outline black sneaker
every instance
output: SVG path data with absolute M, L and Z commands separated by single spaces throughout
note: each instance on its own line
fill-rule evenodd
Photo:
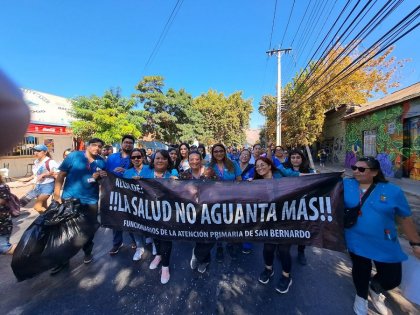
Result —
M 84 259 L 84 264 L 88 264 L 92 262 L 93 258 L 93 256 L 90 252 L 89 254 L 85 254 Z
M 298 252 L 298 257 L 297 255 L 298 262 L 302 265 L 307 265 L 307 259 L 304 252 Z
M 197 270 L 199 271 L 197 272 L 204 273 L 205 273 L 206 270 L 208 265 L 210 264 L 207 262 L 205 263 L 201 263 L 199 264 Z
M 218 246 L 216 250 L 216 259 L 218 263 L 222 263 L 224 259 L 224 255 L 223 248 L 222 246 Z
M 56 266 L 50 270 L 50 275 L 52 275 L 52 276 L 57 274 L 58 273 L 62 270 L 68 267 L 69 265 L 69 263 L 67 262 Z
M 118 253 L 121 247 L 122 249 L 123 245 L 124 244 L 119 244 L 121 245 L 114 245 L 109 252 L 109 255 L 113 256 L 114 255 L 118 254 Z
M 276 288 L 276 291 L 283 294 L 288 292 L 289 289 L 292 283 L 292 279 L 290 275 L 287 277 L 282 274 L 281 278 L 280 279 Z
M 270 280 L 270 278 L 274 275 L 274 271 L 273 269 L 269 269 L 265 268 L 263 272 L 260 275 L 258 281 L 263 284 L 267 284 Z

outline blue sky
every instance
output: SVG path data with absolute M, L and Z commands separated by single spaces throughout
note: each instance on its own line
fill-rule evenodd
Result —
M 251 116 L 251 127 L 255 128 L 263 124 L 265 120 L 256 112 L 262 95 L 276 93 L 277 66 L 275 57 L 267 58 L 266 52 L 271 44 L 271 48 L 279 48 L 283 38 L 283 47 L 292 47 L 293 53 L 282 57 L 282 84 L 287 83 L 299 69 L 305 66 L 312 55 L 345 4 L 343 0 L 278 0 L 273 32 L 272 28 L 275 0 L 237 0 L 215 1 L 185 0 L 180 2 L 179 9 L 154 57 L 145 69 L 147 62 L 177 1 L 173 0 L 135 0 L 113 1 L 108 0 L 74 1 L 23 1 L 16 0 L 1 2 L 0 19 L 0 66 L 19 86 L 66 97 L 73 97 L 81 95 L 102 95 L 105 90 L 111 87 L 121 87 L 123 94 L 128 96 L 135 91 L 134 87 L 144 75 L 163 75 L 167 88 L 184 89 L 195 97 L 212 89 L 228 94 L 241 90 L 247 99 L 253 99 L 254 112 Z M 420 33 L 418 29 L 397 43 L 393 55 L 400 59 L 412 59 L 397 74 L 402 87 L 418 82 L 420 65 L 417 44 L 420 40 Z M 416 6 L 416 1 L 410 0 L 405 2 L 362 44 L 366 46 L 385 32 Z M 288 27 L 285 31 L 294 2 L 294 7 Z M 383 5 L 378 3 L 371 12 Z M 302 19 L 307 8 L 307 16 Z M 351 7 L 357 2 L 352 0 Z

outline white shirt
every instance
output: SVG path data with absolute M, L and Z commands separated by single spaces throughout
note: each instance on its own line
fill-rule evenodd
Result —
M 34 164 L 32 170 L 35 177 L 34 179 L 34 183 L 39 184 L 47 184 L 55 181 L 55 179 L 51 176 L 45 177 L 40 180 L 39 181 L 37 177 L 42 174 L 48 172 L 48 170 L 46 166 L 46 161 L 50 159 L 49 166 L 49 171 L 52 172 L 58 172 L 58 163 L 48 157 L 46 157 L 42 160 L 40 161 L 35 159 Z

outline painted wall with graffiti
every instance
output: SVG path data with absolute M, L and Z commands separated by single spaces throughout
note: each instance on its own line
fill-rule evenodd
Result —
M 346 155 L 345 156 L 345 167 L 349 167 L 355 163 L 358 157 L 366 155 L 376 156 L 380 163 L 382 170 L 387 177 L 400 177 L 405 176 L 413 179 L 420 180 L 420 161 L 418 131 L 419 118 L 415 114 L 419 107 L 419 102 L 417 100 L 412 102 L 407 102 L 384 109 L 369 113 L 363 116 L 348 120 L 346 125 L 345 144 Z
M 403 124 L 402 120 L 403 108 L 397 105 L 352 119 L 347 121 L 346 128 L 346 151 L 345 166 L 349 167 L 357 162 L 357 157 L 365 155 L 373 155 L 380 161 L 382 170 L 387 177 L 402 177 L 402 171 L 401 163 L 402 159 L 403 137 Z

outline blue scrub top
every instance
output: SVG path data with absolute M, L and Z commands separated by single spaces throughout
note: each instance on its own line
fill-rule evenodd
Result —
M 361 256 L 380 262 L 389 263 L 393 263 L 400 262 L 408 258 L 401 248 L 398 239 L 398 233 L 395 223 L 395 216 L 406 217 L 411 216 L 411 211 L 403 192 L 399 187 L 390 183 L 378 183 L 365 201 L 361 209 L 361 215 L 354 226 L 345 230 L 346 243 L 349 251 Z M 344 201 L 345 207 L 349 208 L 357 206 L 360 202 L 360 190 L 359 183 L 354 179 L 344 179 Z
M 148 165 L 144 165 L 140 173 L 140 177 L 143 178 L 147 179 L 148 178 L 155 178 L 154 173 L 154 169 L 151 169 Z M 171 178 L 169 177 L 174 176 L 178 177 L 178 171 L 175 169 L 170 170 L 172 171 L 166 171 L 163 177 L 164 178 Z
M 131 168 L 127 169 L 123 174 L 123 178 L 131 179 L 132 178 L 136 176 L 140 176 L 141 171 L 139 172 L 138 173 L 134 167 Z M 145 167 L 144 165 L 143 168 Z
M 80 200 L 82 204 L 97 204 L 99 197 L 99 185 L 96 181 L 92 181 L 92 174 L 100 169 L 105 171 L 106 164 L 102 157 L 97 156 L 93 162 L 90 165 L 84 151 L 74 151 L 68 155 L 61 164 L 59 170 L 67 173 L 63 188 L 62 198 L 65 199 L 72 198 L 76 198 Z
M 255 166 L 252 164 L 248 164 L 247 169 L 246 171 L 241 173 L 242 180 L 247 180 L 254 177 L 255 170 Z
M 123 158 L 121 153 L 117 152 L 110 155 L 106 161 L 106 169 L 107 171 L 112 173 L 118 177 L 122 177 L 123 176 L 123 172 L 114 172 L 114 169 L 118 167 L 122 167 L 126 170 L 129 168 L 130 164 L 130 157 L 128 156 L 124 158 Z
M 213 167 L 213 171 L 214 170 L 218 179 L 219 180 L 223 181 L 236 180 L 236 178 L 241 176 L 242 171 L 239 166 L 235 161 L 231 161 L 234 165 L 234 169 L 233 171 L 229 171 L 226 166 L 224 167 L 223 172 L 220 171 L 216 163 Z

